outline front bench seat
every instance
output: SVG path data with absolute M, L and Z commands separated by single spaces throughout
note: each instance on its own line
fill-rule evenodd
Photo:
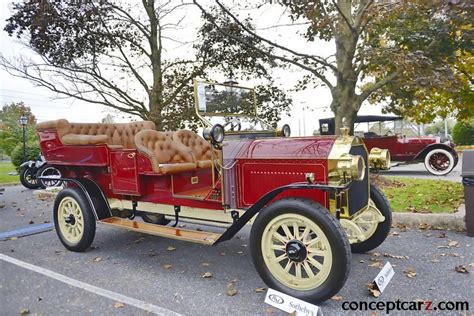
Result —
M 173 133 L 173 139 L 176 141 L 181 143 L 187 147 L 191 149 L 195 157 L 198 168 L 212 168 L 212 161 L 213 157 L 211 144 L 203 138 L 197 134 L 191 131 L 187 130 L 180 130 Z M 217 157 L 216 153 L 214 157 Z
M 160 174 L 178 173 L 181 172 L 196 170 L 197 168 L 196 160 L 191 150 L 179 142 L 173 140 L 172 132 L 160 132 L 152 130 L 142 130 L 135 135 L 135 144 L 138 151 L 150 159 L 153 171 Z

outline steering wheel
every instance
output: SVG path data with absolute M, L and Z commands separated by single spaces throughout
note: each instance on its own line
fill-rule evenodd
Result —
M 241 124 L 238 119 L 234 119 L 224 124 L 223 127 L 226 128 L 229 124 L 230 126 L 229 131 L 241 131 Z

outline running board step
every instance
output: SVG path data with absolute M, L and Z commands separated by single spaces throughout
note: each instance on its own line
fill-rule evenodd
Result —
M 213 244 L 218 240 L 221 235 L 216 233 L 196 231 L 153 224 L 141 222 L 115 217 L 111 217 L 98 221 L 101 223 L 112 226 L 124 228 L 133 231 L 164 237 L 192 242 L 209 245 Z

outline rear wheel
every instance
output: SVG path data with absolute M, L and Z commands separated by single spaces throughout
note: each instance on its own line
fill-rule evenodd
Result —
M 166 219 L 164 215 L 163 214 L 147 213 L 142 213 L 141 216 L 143 220 L 144 221 L 148 223 L 163 225 L 167 225 L 170 221 Z
M 55 228 L 58 236 L 63 245 L 69 250 L 79 252 L 85 251 L 91 244 L 95 236 L 96 224 L 95 218 L 90 204 L 82 190 L 78 188 L 67 188 L 59 192 L 56 198 L 54 205 L 53 213 Z
M 438 148 L 440 149 L 434 149 L 429 152 L 426 156 L 424 161 L 425 167 L 431 174 L 440 176 L 445 175 L 452 171 L 455 166 L 455 160 L 453 154 L 447 150 Z
M 322 206 L 312 201 L 303 199 L 282 199 L 273 203 L 262 210 L 253 224 L 250 237 L 252 258 L 255 266 L 262 279 L 269 287 L 306 301 L 315 302 L 321 302 L 335 295 L 343 286 L 348 276 L 350 267 L 350 247 L 346 236 L 338 221 Z
M 20 173 L 20 181 L 22 185 L 29 189 L 37 189 L 41 186 L 40 185 L 37 180 L 36 175 L 36 168 L 26 166 L 21 168 Z
M 60 186 L 62 183 L 62 181 L 53 179 L 41 179 L 40 177 L 46 176 L 47 177 L 52 177 L 61 178 L 61 172 L 56 168 L 50 165 L 43 165 L 38 171 L 36 175 L 37 180 L 38 182 L 43 188 Z

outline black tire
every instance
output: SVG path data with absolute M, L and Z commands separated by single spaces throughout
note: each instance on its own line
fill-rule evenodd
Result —
M 319 303 L 328 299 L 334 295 L 342 288 L 346 281 L 350 270 L 350 261 L 351 255 L 349 242 L 345 233 L 339 222 L 335 218 L 331 216 L 327 209 L 314 201 L 297 198 L 280 199 L 264 208 L 260 213 L 253 224 L 250 236 L 251 252 L 252 258 L 256 269 L 263 280 L 269 287 L 300 299 L 310 302 Z M 298 289 L 292 288 L 279 281 L 270 270 L 265 262 L 262 250 L 262 239 L 265 233 L 275 228 L 272 223 L 267 229 L 267 225 L 273 220 L 286 214 L 302 216 L 316 224 L 321 230 L 329 243 L 332 255 L 331 257 L 332 261 L 328 274 L 321 284 L 314 288 L 304 289 Z M 284 246 L 286 250 L 281 252 L 289 254 L 288 249 L 289 241 Z M 287 265 L 292 260 L 288 258 Z M 305 271 L 306 277 L 309 276 Z
M 144 221 L 148 223 L 163 225 L 166 225 L 171 222 L 170 221 L 166 219 L 164 215 L 163 214 L 147 213 L 142 213 L 141 216 L 143 220 Z
M 69 250 L 77 252 L 83 252 L 91 245 L 95 237 L 96 223 L 92 208 L 87 198 L 81 189 L 76 187 L 69 188 L 66 188 L 60 191 L 57 196 L 54 204 L 53 215 L 56 232 L 62 244 Z M 65 218 L 60 218 L 59 212 L 65 207 L 60 204 L 63 202 L 65 203 L 70 201 L 76 201 L 79 211 L 82 216 L 83 223 L 82 234 L 79 235 L 77 240 L 68 239 L 67 235 L 65 235 L 62 229 L 66 223 Z M 71 226 L 77 225 L 80 218 L 78 216 L 78 220 L 71 224 Z
M 61 173 L 58 169 L 53 166 L 46 164 L 45 164 L 37 171 L 36 176 L 37 180 L 39 184 L 42 188 L 52 187 L 56 187 L 61 185 L 63 181 L 57 180 L 44 180 L 39 178 L 42 176 L 50 176 L 55 175 L 61 177 Z
M 40 188 L 40 185 L 37 180 L 36 175 L 36 168 L 32 167 L 31 168 L 26 166 L 20 169 L 20 181 L 23 186 L 29 189 L 36 189 Z
M 366 240 L 360 243 L 355 243 L 351 245 L 352 252 L 357 253 L 363 253 L 371 250 L 376 248 L 385 241 L 390 231 L 392 222 L 392 211 L 389 203 L 383 192 L 375 185 L 371 183 L 370 188 L 370 195 L 372 200 L 378 209 L 385 218 L 383 222 L 379 223 L 376 230 L 373 235 Z

